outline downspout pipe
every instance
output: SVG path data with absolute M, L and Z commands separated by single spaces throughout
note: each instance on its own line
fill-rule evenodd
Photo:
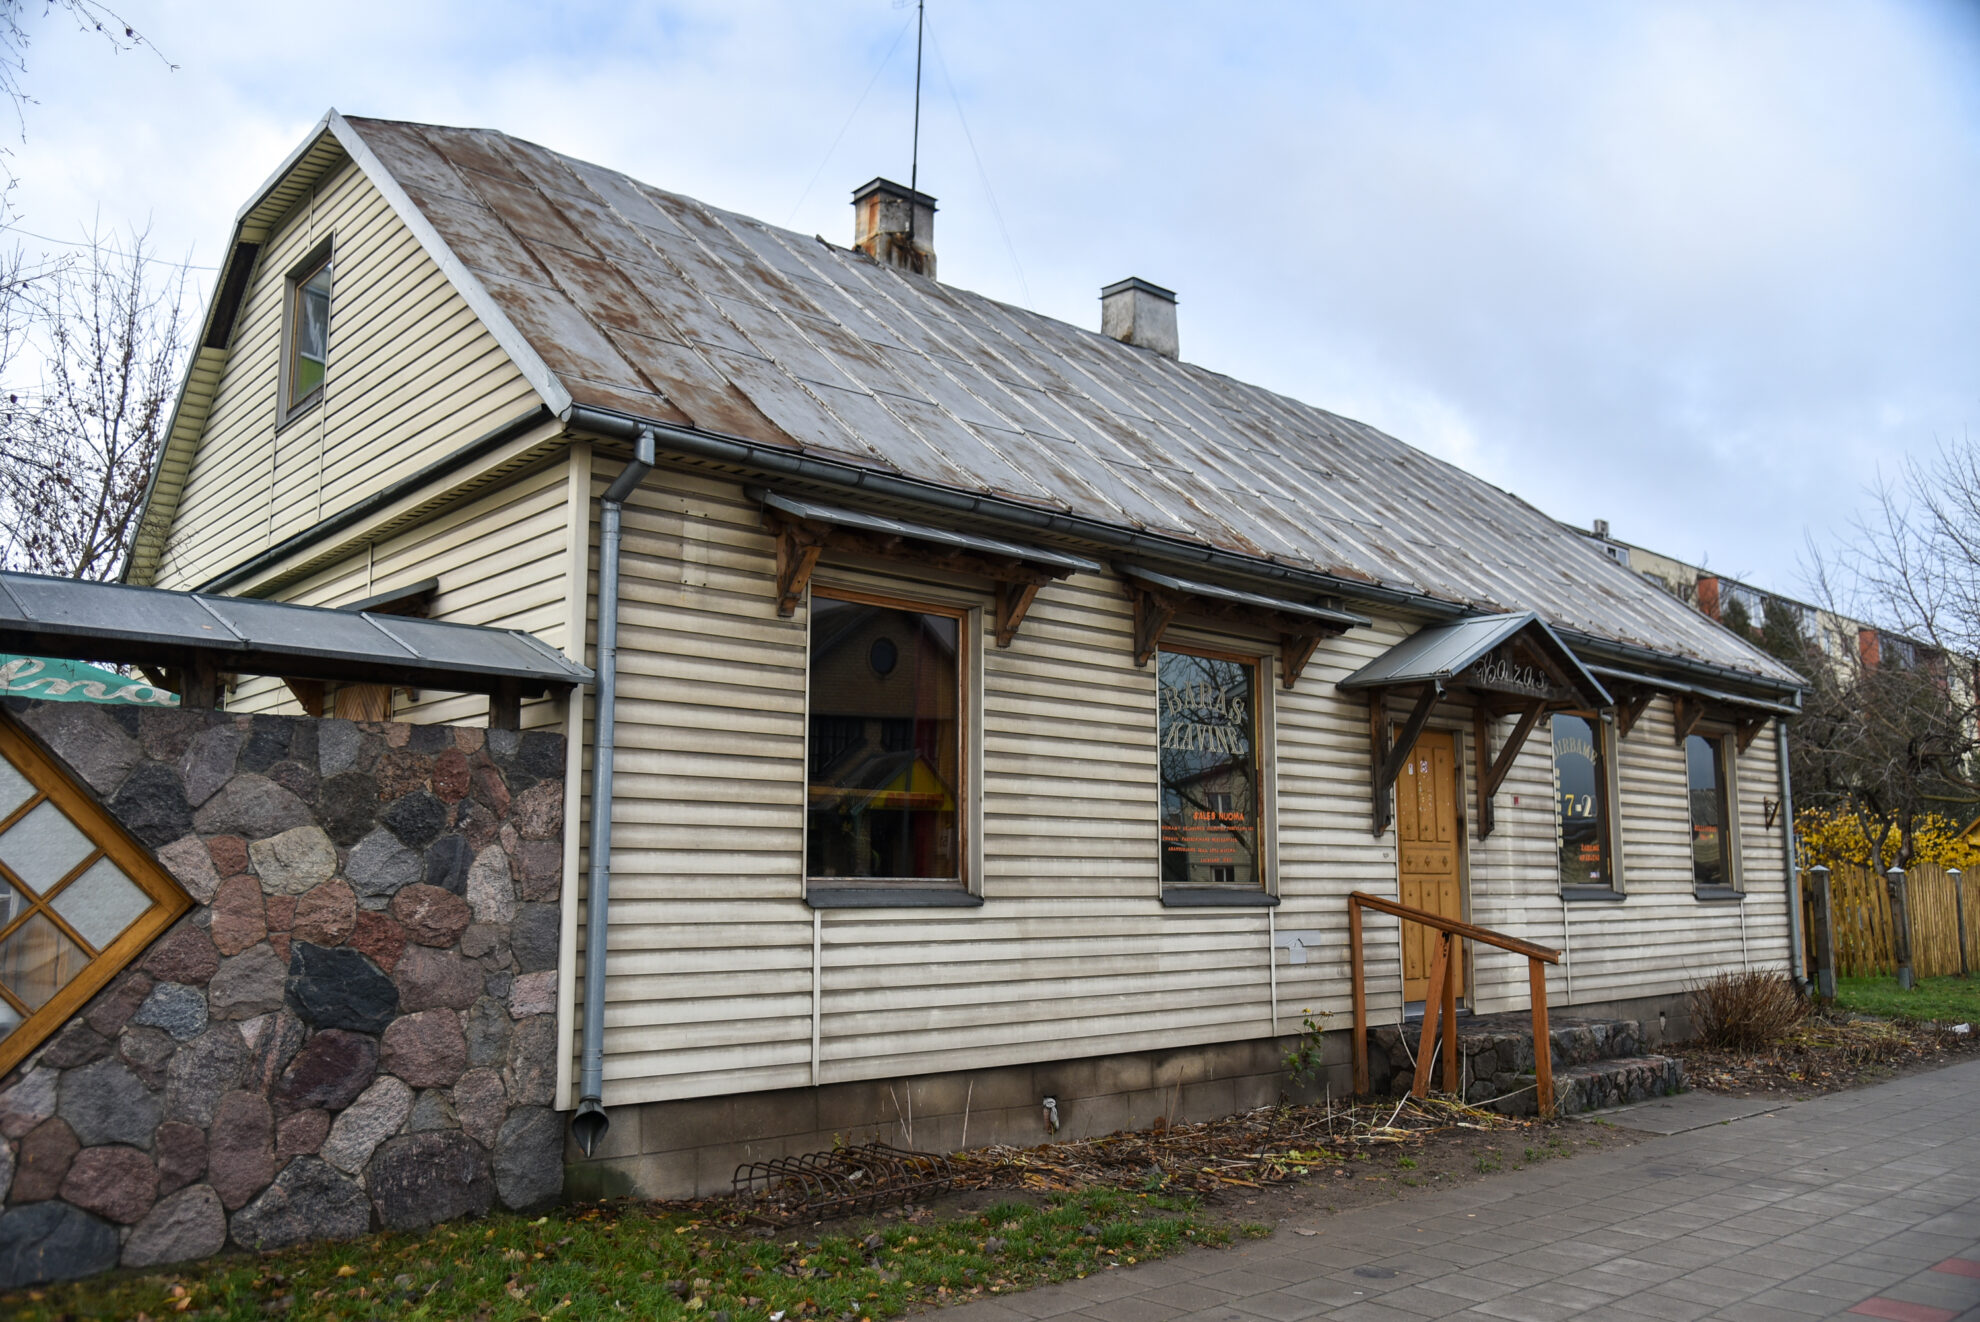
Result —
M 634 456 L 601 497 L 596 633 L 594 740 L 588 843 L 585 964 L 579 1102 L 570 1125 L 573 1136 L 587 1157 L 610 1126 L 602 1101 L 602 1070 L 615 738 L 616 662 L 623 504 L 653 468 L 657 446 L 652 429 L 642 429 L 636 437 Z
M 1789 742 L 1786 721 L 1776 717 L 1776 739 L 1784 850 L 1790 950 L 1790 974 L 1797 986 L 1805 986 L 1808 979 L 1806 965 L 1801 894 L 1799 880 Z

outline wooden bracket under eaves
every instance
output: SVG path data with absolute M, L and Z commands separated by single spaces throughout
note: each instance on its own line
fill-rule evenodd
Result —
M 1018 558 L 927 545 L 902 536 L 852 529 L 795 517 L 773 509 L 764 510 L 765 525 L 776 537 L 778 615 L 789 618 L 803 601 L 814 570 L 825 551 L 842 552 L 910 562 L 938 570 L 988 579 L 995 585 L 995 643 L 1000 648 L 1009 648 L 1042 587 L 1072 572 L 1037 565 Z
M 1490 734 L 1494 718 L 1482 702 L 1474 707 L 1474 742 L 1478 796 L 1477 822 L 1478 838 L 1482 841 L 1490 835 L 1495 826 L 1494 800 L 1523 745 L 1550 705 L 1541 699 L 1521 708 L 1519 718 L 1511 735 L 1495 756 L 1490 751 Z
M 1163 636 L 1179 614 L 1187 612 L 1249 628 L 1265 627 L 1278 631 L 1281 686 L 1292 690 L 1321 643 L 1343 631 L 1311 628 L 1312 622 L 1285 612 L 1258 611 L 1194 597 L 1129 578 L 1125 585 L 1134 607 L 1133 640 L 1134 665 L 1145 668 L 1160 648 Z
M 1423 686 L 1400 734 L 1392 738 L 1387 710 L 1387 696 L 1390 690 L 1372 689 L 1368 691 L 1371 750 L 1372 806 L 1373 834 L 1380 837 L 1393 821 L 1393 787 L 1403 767 L 1436 704 L 1445 694 L 1443 683 L 1433 681 Z

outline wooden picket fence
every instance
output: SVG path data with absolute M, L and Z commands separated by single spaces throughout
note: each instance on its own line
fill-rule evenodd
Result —
M 1830 870 L 1830 885 L 1837 975 L 1842 976 L 1890 975 L 1895 972 L 1892 907 L 1885 878 L 1859 866 L 1841 865 Z M 1920 978 L 1961 973 L 1960 932 L 1954 877 L 1937 865 L 1919 864 L 1907 872 L 1914 974 Z M 1964 891 L 1966 918 L 1966 968 L 1980 975 L 1980 867 L 1956 879 Z M 1804 871 L 1802 889 L 1810 970 L 1816 967 L 1811 891 Z

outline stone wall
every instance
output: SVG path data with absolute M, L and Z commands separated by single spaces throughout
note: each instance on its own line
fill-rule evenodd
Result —
M 9 701 L 6 705 L 191 892 L 197 906 L 0 1083 L 0 1289 L 125 1265 L 138 1267 L 386 1228 L 410 1229 L 500 1206 L 520 1210 L 557 1199 L 563 1187 L 563 1125 L 553 1106 L 565 751 L 558 734 Z

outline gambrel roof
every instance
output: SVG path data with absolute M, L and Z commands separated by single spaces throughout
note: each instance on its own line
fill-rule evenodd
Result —
M 368 174 L 535 386 L 549 410 L 568 418 L 576 406 L 784 449 L 1006 507 L 1063 513 L 1071 523 L 1133 529 L 1157 541 L 1324 576 L 1383 599 L 1478 613 L 1534 611 L 1556 630 L 1705 665 L 1774 689 L 1800 684 L 1780 663 L 1635 575 L 1515 496 L 1368 426 L 1220 374 L 873 261 L 860 253 L 712 207 L 493 131 L 349 118 L 332 113 L 296 162 L 331 139 Z M 185 455 L 168 455 L 152 503 L 169 511 L 171 470 Z M 202 343 L 225 343 L 225 326 L 209 322 Z

